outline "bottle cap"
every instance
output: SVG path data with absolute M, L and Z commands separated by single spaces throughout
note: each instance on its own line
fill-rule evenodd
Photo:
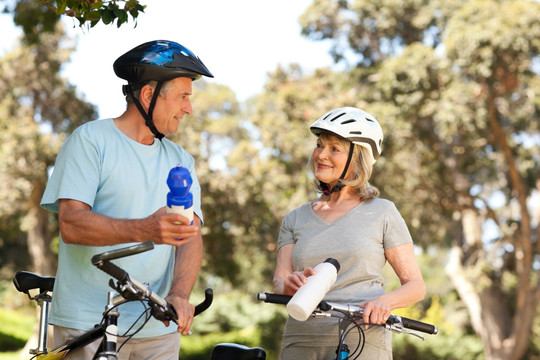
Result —
M 340 264 L 339 263 L 336 259 L 332 258 L 329 258 L 324 261 L 326 263 L 330 263 L 335 266 L 336 270 L 336 272 L 339 272 L 340 268 Z
M 178 206 L 182 206 L 185 208 L 190 208 L 193 204 L 193 196 L 190 189 L 193 182 L 188 169 L 180 165 L 178 165 L 170 170 L 167 180 L 167 184 L 171 191 L 167 195 L 167 207 Z

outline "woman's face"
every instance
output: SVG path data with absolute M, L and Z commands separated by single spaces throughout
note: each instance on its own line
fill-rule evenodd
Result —
M 349 147 L 345 147 L 340 139 L 334 136 L 320 136 L 317 140 L 317 144 L 312 154 L 314 167 L 314 176 L 320 181 L 326 183 L 332 188 L 338 181 L 344 170 L 347 160 Z

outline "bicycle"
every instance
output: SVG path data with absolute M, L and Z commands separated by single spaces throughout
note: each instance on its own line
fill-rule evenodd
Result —
M 388 319 L 385 324 L 363 324 L 358 320 L 362 320 L 363 309 L 355 305 L 321 301 L 310 316 L 313 317 L 334 317 L 339 319 L 338 334 L 339 341 L 336 350 L 336 360 L 355 359 L 359 357 L 363 350 L 365 339 L 361 325 L 380 326 L 392 332 L 413 335 L 425 341 L 425 338 L 420 332 L 434 335 L 438 333 L 438 329 L 434 325 L 396 315 L 391 315 Z M 286 305 L 292 297 L 288 295 L 274 294 L 266 292 L 257 294 L 257 299 L 268 303 L 281 304 Z M 352 353 L 345 341 L 346 336 L 356 328 L 359 333 L 359 343 Z
M 154 244 L 150 241 L 139 244 L 109 251 L 93 256 L 91 260 L 92 264 L 117 280 L 109 279 L 109 286 L 113 289 L 107 293 L 107 302 L 101 323 L 97 324 L 91 329 L 74 339 L 62 345 L 51 350 L 47 350 L 48 322 L 48 317 L 55 277 L 43 276 L 27 271 L 20 271 L 15 274 L 13 282 L 18 291 L 25 294 L 40 307 L 38 342 L 38 347 L 30 350 L 31 359 L 46 360 L 56 360 L 99 339 L 103 339 L 93 358 L 99 360 L 114 360 L 118 358 L 118 352 L 123 344 L 118 347 L 118 334 L 117 321 L 120 314 L 118 308 L 122 304 L 131 301 L 139 301 L 146 305 L 146 311 L 141 316 L 147 312 L 157 320 L 177 322 L 177 315 L 173 307 L 164 299 L 152 291 L 150 287 L 129 276 L 127 272 L 111 262 L 111 260 L 133 255 L 153 249 Z M 256 360 L 264 360 L 267 356 L 262 348 L 249 348 L 243 345 L 223 343 L 214 347 L 211 360 L 229 360 L 233 359 Z M 213 301 L 213 292 L 210 288 L 205 290 L 205 299 L 195 307 L 194 317 L 198 315 L 207 309 Z M 139 328 L 140 330 L 150 318 L 147 313 L 145 320 Z M 135 333 L 125 335 L 128 342 Z M 31 296 L 37 291 L 37 295 Z

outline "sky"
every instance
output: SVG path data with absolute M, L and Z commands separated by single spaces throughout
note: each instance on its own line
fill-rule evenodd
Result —
M 207 81 L 229 86 L 241 101 L 261 92 L 267 79 L 267 73 L 272 72 L 279 65 L 298 63 L 308 72 L 318 68 L 332 65 L 332 60 L 328 52 L 330 45 L 326 42 L 315 42 L 300 35 L 299 17 L 308 7 L 313 0 L 199 0 L 195 1 L 179 0 L 161 0 L 157 1 L 141 0 L 142 5 L 147 5 L 145 12 L 140 14 L 135 29 L 133 19 L 119 28 L 115 25 L 105 25 L 101 23 L 90 29 L 80 28 L 77 21 L 67 17 L 63 20 L 69 35 L 77 37 L 77 50 L 72 56 L 71 62 L 64 67 L 63 73 L 87 100 L 97 106 L 100 117 L 111 117 L 120 115 L 126 106 L 121 91 L 123 81 L 115 76 L 112 65 L 116 58 L 143 42 L 160 39 L 172 40 L 182 44 L 199 56 L 215 77 Z M 0 55 L 16 46 L 19 30 L 15 28 L 9 16 L 0 15 L 0 24 Z

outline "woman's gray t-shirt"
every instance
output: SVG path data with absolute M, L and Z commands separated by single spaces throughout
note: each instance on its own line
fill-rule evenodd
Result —
M 357 304 L 384 294 L 382 269 L 386 262 L 384 251 L 394 246 L 413 242 L 406 224 L 393 202 L 384 199 L 376 198 L 371 201 L 359 204 L 337 220 L 331 223 L 317 216 L 310 203 L 305 204 L 287 214 L 283 219 L 278 240 L 278 249 L 287 244 L 294 244 L 292 259 L 294 271 L 301 271 L 308 267 L 313 267 L 330 257 L 339 261 L 341 267 L 336 281 L 324 299 L 328 301 Z M 325 323 L 336 322 L 332 319 L 315 319 L 310 317 L 306 322 L 299 322 L 289 317 L 284 334 L 284 346 L 291 343 L 320 344 L 334 344 L 337 333 L 335 326 L 326 327 Z M 375 330 L 383 328 L 369 328 Z M 381 344 L 386 349 L 387 345 Z

